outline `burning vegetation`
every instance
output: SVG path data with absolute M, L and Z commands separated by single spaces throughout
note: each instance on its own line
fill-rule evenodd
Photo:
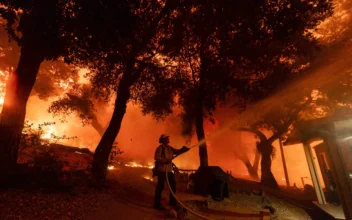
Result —
M 298 145 L 283 149 L 282 144 L 290 133 L 294 125 L 304 120 L 315 119 L 330 115 L 351 114 L 351 59 L 349 55 L 352 47 L 352 4 L 346 0 L 282 1 L 222 1 L 214 2 L 166 0 L 148 1 L 87 1 L 65 0 L 60 1 L 32 0 L 28 2 L 0 0 L 0 176 L 6 186 L 25 173 L 36 175 L 32 168 L 38 168 L 40 174 L 33 184 L 44 185 L 74 185 L 77 179 L 100 185 L 105 182 L 109 171 L 114 172 L 121 167 L 152 169 L 159 136 L 163 133 L 170 135 L 171 145 L 179 148 L 185 145 L 193 148 L 190 152 L 174 160 L 180 169 L 196 171 L 199 166 L 217 165 L 235 177 L 258 182 L 266 187 L 277 189 L 293 186 L 303 189 L 306 184 L 311 185 L 310 175 L 303 151 Z M 133 161 L 123 162 L 116 158 L 133 158 Z M 145 179 L 152 180 L 149 176 L 142 174 Z M 45 178 L 47 174 L 53 175 L 51 179 Z

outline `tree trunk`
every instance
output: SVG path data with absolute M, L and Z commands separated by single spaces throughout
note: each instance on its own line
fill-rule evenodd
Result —
M 257 174 L 258 172 L 259 163 L 261 156 L 258 150 L 256 150 L 255 155 L 254 161 L 253 164 L 253 169 L 254 169 Z
M 162 19 L 171 11 L 178 5 L 173 1 L 167 0 L 164 7 L 158 15 L 150 22 L 150 26 L 145 28 L 145 34 L 143 37 L 143 41 L 138 43 L 133 41 L 132 45 L 134 45 L 128 57 L 132 59 L 126 66 L 126 70 L 121 79 L 119 85 L 117 92 L 117 96 L 115 102 L 115 106 L 113 114 L 110 122 L 99 143 L 97 147 L 93 158 L 92 171 L 92 176 L 97 180 L 105 180 L 107 171 L 108 161 L 112 146 L 120 129 L 122 120 L 127 108 L 127 103 L 130 97 L 130 88 L 134 82 L 138 79 L 141 69 L 133 74 L 132 73 L 135 63 L 135 58 L 142 48 L 146 46 L 155 35 L 159 24 Z M 135 36 L 131 36 L 132 40 Z
M 253 167 L 249 160 L 244 160 L 246 161 L 242 161 L 245 165 L 251 178 L 257 181 L 259 180 L 259 178 L 258 174 L 257 169 L 254 168 L 254 165 Z
M 200 91 L 198 91 L 198 95 L 196 103 L 196 121 L 195 119 L 196 125 L 195 124 L 196 130 L 196 132 L 199 145 L 199 150 L 200 166 L 208 166 L 208 158 L 207 147 L 205 137 L 204 127 L 203 116 L 204 118 L 203 109 L 203 104 L 201 96 Z M 201 88 L 198 88 L 198 90 L 201 90 Z
M 272 160 L 271 162 L 272 156 L 273 148 L 272 144 L 267 141 L 262 142 L 262 141 L 258 143 L 258 150 L 261 154 L 262 155 L 261 164 L 261 174 L 262 172 L 261 179 L 261 184 L 269 186 L 273 188 L 279 189 L 279 187 L 275 178 L 271 170 L 271 166 Z
M 104 135 L 104 130 L 105 132 L 104 128 L 99 122 L 95 116 L 92 120 L 91 124 L 94 129 L 98 132 L 101 137 Z
M 123 75 L 120 81 L 117 92 L 117 96 L 115 101 L 115 105 L 111 120 L 99 143 L 97 147 L 93 158 L 92 169 L 92 175 L 95 180 L 104 181 L 106 177 L 109 156 L 114 142 L 120 129 L 122 120 L 126 111 L 128 101 L 130 97 L 130 87 L 134 82 L 132 74 L 131 76 L 131 71 L 126 71 Z
M 201 41 L 200 50 L 200 67 L 199 78 L 199 82 L 197 90 L 196 111 L 196 132 L 199 144 L 199 148 L 200 166 L 208 166 L 208 158 L 207 147 L 205 138 L 204 125 L 203 119 L 204 115 L 203 110 L 204 88 L 204 74 L 206 70 L 205 67 L 204 40 L 202 37 Z
M 246 166 L 248 173 L 252 179 L 256 180 L 257 181 L 259 180 L 258 171 L 258 166 L 255 166 L 255 164 L 256 158 L 255 160 L 253 164 L 253 166 L 250 161 L 247 153 L 245 152 L 237 152 L 237 158 L 241 161 L 242 161 L 245 166 Z
M 6 86 L 6 93 L 3 107 L 0 118 L 0 139 L 1 143 L 0 152 L 0 164 L 1 168 L 7 168 L 16 164 L 18 155 L 19 144 L 26 114 L 26 105 L 31 92 L 36 80 L 39 68 L 44 59 L 36 54 L 36 52 L 34 48 L 22 46 L 21 50 L 21 54 L 17 68 L 10 76 Z
M 199 144 L 199 152 L 200 162 L 200 166 L 208 166 L 208 160 L 207 147 L 205 137 L 203 121 L 203 113 L 202 106 L 198 106 L 200 105 L 198 102 L 196 109 L 197 109 L 196 118 L 196 132 Z M 197 101 L 200 102 L 201 104 L 201 101 Z
M 254 128 L 240 128 L 237 130 L 241 131 L 245 131 L 250 132 L 258 136 L 261 142 L 257 142 L 257 150 L 255 160 L 253 166 L 257 168 L 259 161 L 259 157 L 261 154 L 261 184 L 269 186 L 273 188 L 279 189 L 279 187 L 271 170 L 272 155 L 274 148 L 271 143 L 275 140 L 273 135 L 270 139 L 269 141 L 264 134 L 260 131 Z M 257 154 L 259 153 L 260 155 Z

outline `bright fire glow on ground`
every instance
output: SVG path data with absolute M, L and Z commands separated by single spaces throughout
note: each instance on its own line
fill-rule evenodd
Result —
M 112 170 L 116 168 L 112 165 L 110 166 L 108 166 L 108 170 Z
M 139 164 L 135 162 L 130 162 L 129 164 L 125 164 L 125 166 L 130 167 L 135 167 L 146 168 L 151 169 L 155 166 L 151 165 L 145 165 Z
M 154 181 L 154 179 L 150 177 L 146 176 L 144 176 L 144 179 L 146 179 L 150 181 Z

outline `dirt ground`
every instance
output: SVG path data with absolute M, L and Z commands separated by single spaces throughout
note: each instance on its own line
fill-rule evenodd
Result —
M 301 208 L 275 197 L 268 195 L 257 195 L 249 190 L 245 191 L 241 190 L 236 190 L 236 185 L 241 185 L 237 182 L 231 182 L 230 197 L 220 202 L 212 200 L 211 197 L 203 197 L 186 191 L 187 182 L 177 182 L 177 196 L 187 207 L 196 212 L 211 219 L 224 219 L 228 220 L 237 219 L 263 219 L 263 215 L 270 215 L 270 219 L 289 220 L 299 219 L 300 220 L 310 219 L 309 215 Z M 151 178 L 151 170 L 146 168 L 138 168 L 126 167 L 121 165 L 110 171 L 107 178 L 112 181 L 117 181 L 116 188 L 120 189 L 118 193 L 94 212 L 86 216 L 86 220 L 100 219 L 104 220 L 113 219 L 175 219 L 170 217 L 170 211 L 160 211 L 152 209 L 154 192 L 156 181 Z M 201 219 L 188 212 L 184 216 L 182 211 L 178 210 L 178 219 Z M 168 190 L 166 185 L 163 194 L 163 202 L 165 206 L 168 201 Z M 269 210 L 263 208 L 263 204 L 272 207 L 273 213 L 269 214 Z

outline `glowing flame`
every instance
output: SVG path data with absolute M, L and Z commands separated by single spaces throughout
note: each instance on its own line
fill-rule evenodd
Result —
M 54 129 L 53 125 L 50 125 L 49 129 L 47 130 L 45 134 L 42 135 L 42 139 L 51 139 L 54 133 Z
M 70 78 L 67 80 L 60 80 L 60 82 L 58 83 L 54 83 L 65 90 L 69 90 L 67 89 L 71 88 L 72 84 L 74 81 L 74 80 Z
M 66 83 L 62 81 L 59 83 L 59 86 L 65 89 L 69 88 L 69 83 Z
M 146 179 L 150 181 L 154 181 L 153 178 L 146 176 L 145 176 L 142 178 Z
M 0 105 L 3 105 L 4 103 L 4 97 L 0 97 Z
M 111 166 L 108 166 L 108 170 L 113 170 L 115 168 L 112 164 Z
M 155 166 L 151 165 L 145 165 L 139 164 L 135 162 L 130 162 L 129 164 L 125 164 L 126 167 L 135 167 L 146 168 L 151 169 Z

